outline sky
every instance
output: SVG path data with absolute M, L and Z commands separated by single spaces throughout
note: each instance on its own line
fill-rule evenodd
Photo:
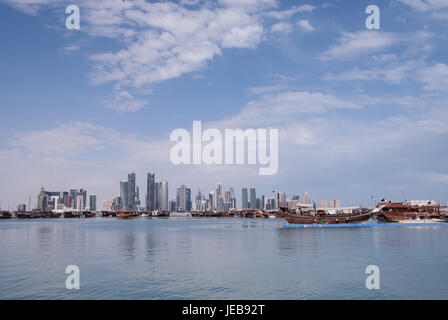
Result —
M 191 188 L 193 197 L 200 189 L 205 194 L 223 182 L 225 190 L 234 186 L 240 205 L 241 187 L 257 187 L 257 195 L 271 196 L 274 190 L 286 192 L 289 197 L 306 191 L 314 201 L 337 198 L 345 205 L 371 206 L 381 198 L 399 201 L 410 199 L 431 199 L 445 203 L 448 199 L 448 65 L 447 56 L 448 2 L 444 0 L 307 0 L 215 0 L 146 1 L 142 0 L 0 0 L 0 207 L 11 209 L 31 198 L 34 205 L 41 185 L 52 192 L 84 187 L 90 193 L 97 194 L 99 201 L 119 195 L 119 181 L 134 171 L 144 200 L 146 172 L 155 173 L 157 182 L 165 178 L 169 182 L 170 198 L 174 198 L 176 188 L 183 184 Z M 276 175 L 262 176 L 258 174 L 259 165 L 173 165 L 170 160 L 170 133 L 181 127 L 191 132 L 193 121 L 201 121 L 204 128 L 279 128 L 279 166 Z M 80 30 L 67 30 L 65 7 L 76 4 L 80 10 Z M 366 29 L 366 6 L 374 4 L 380 9 L 380 30 Z

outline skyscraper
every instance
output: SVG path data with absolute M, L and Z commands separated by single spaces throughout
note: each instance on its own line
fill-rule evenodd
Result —
M 248 199 L 248 195 L 247 188 L 243 188 L 242 191 L 242 209 L 248 209 L 249 207 Z
M 209 205 L 208 209 L 211 210 L 215 210 L 214 197 L 214 192 L 213 190 L 209 192 Z
M 92 194 L 90 195 L 89 196 L 89 207 L 91 211 L 96 211 L 97 204 L 97 200 L 96 195 Z
M 128 205 L 127 209 L 131 210 L 135 210 L 136 208 L 135 204 L 136 196 L 136 178 L 135 173 L 130 173 L 132 174 L 128 174 Z
M 192 207 L 191 194 L 191 190 L 190 188 L 186 188 L 185 190 L 186 206 L 186 211 L 189 212 L 191 211 Z
M 303 199 L 303 203 L 305 204 L 309 204 L 310 202 L 309 196 L 308 192 L 304 192 Z
M 250 208 L 251 210 L 255 210 L 256 208 L 256 192 L 255 188 L 251 188 L 250 191 Z
M 156 210 L 160 210 L 160 183 L 156 182 L 155 181 L 154 188 L 154 209 Z
M 169 211 L 168 192 L 168 183 L 166 180 L 162 180 L 160 184 L 160 210 L 165 211 Z
M 147 186 L 146 203 L 146 207 L 147 211 L 154 211 L 155 209 L 155 174 L 148 173 L 147 176 Z
M 121 203 L 122 209 L 128 209 L 128 198 L 129 190 L 128 192 L 129 187 L 129 183 L 127 180 L 124 180 L 120 181 L 120 193 Z

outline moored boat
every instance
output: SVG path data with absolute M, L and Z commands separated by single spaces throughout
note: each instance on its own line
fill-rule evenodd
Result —
M 0 210 L 0 219 L 8 219 L 12 217 L 11 212 L 2 210 L 1 212 Z
M 342 214 L 327 214 L 323 212 L 319 212 L 315 214 L 305 214 L 289 212 L 286 208 L 280 208 L 280 212 L 276 214 L 276 217 L 284 219 L 290 224 L 344 224 L 365 223 L 371 218 L 373 214 L 370 210 L 364 209 L 352 213 Z
M 129 219 L 133 217 L 133 215 L 132 211 L 125 210 L 121 210 L 117 212 L 116 216 L 120 219 Z
M 86 211 L 82 212 L 82 217 L 85 218 L 91 218 L 96 217 L 96 213 L 91 211 Z
M 66 218 L 80 218 L 81 214 L 80 212 L 72 211 L 66 211 L 63 213 L 63 217 Z
M 382 218 L 388 222 L 397 222 L 401 223 L 412 222 L 448 222 L 448 217 L 440 212 L 440 207 L 432 201 L 424 202 L 425 203 L 414 204 L 410 202 L 401 203 L 397 202 L 385 202 L 379 203 L 374 211 L 376 211 L 378 217 Z

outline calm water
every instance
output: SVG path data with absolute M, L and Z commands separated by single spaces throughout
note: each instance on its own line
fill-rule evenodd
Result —
M 0 220 L 0 299 L 388 299 L 448 299 L 448 227 L 384 227 L 337 229 L 284 229 L 282 220 L 268 219 L 262 220 L 173 218 L 120 220 L 113 218 L 82 219 Z M 365 286 L 365 268 L 373 263 L 381 269 L 381 290 L 368 290 Z M 65 286 L 67 265 L 76 265 L 80 268 L 81 290 L 67 290 Z

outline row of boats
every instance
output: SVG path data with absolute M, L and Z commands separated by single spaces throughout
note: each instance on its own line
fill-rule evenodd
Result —
M 414 205 L 410 203 L 387 202 L 383 201 L 377 205 L 375 209 L 368 209 L 360 208 L 349 213 L 342 213 L 330 214 L 323 211 L 315 210 L 310 210 L 303 212 L 296 209 L 281 208 L 276 217 L 285 219 L 289 224 L 334 224 L 349 223 L 353 224 L 360 223 L 365 223 L 373 217 L 376 216 L 378 220 L 385 222 L 400 223 L 410 223 L 443 222 L 448 223 L 448 208 L 431 203 Z
M 231 217 L 254 218 L 277 218 L 284 219 L 291 224 L 319 224 L 364 223 L 375 216 L 380 220 L 387 222 L 403 223 L 418 222 L 448 222 L 448 208 L 430 202 L 426 204 L 415 205 L 410 203 L 387 202 L 383 201 L 377 205 L 374 209 L 359 208 L 347 213 L 332 213 L 322 210 L 317 210 L 312 208 L 300 209 L 290 209 L 283 207 L 278 211 L 246 210 L 241 210 L 225 212 L 207 211 L 189 213 L 194 217 Z M 90 218 L 99 216 L 106 217 L 116 217 L 122 219 L 128 219 L 141 216 L 146 217 L 167 217 L 171 214 L 167 211 L 144 212 L 125 210 L 119 211 L 103 211 L 99 212 L 83 211 L 43 212 L 15 212 L 14 217 L 20 219 L 51 218 Z M 0 211 L 0 219 L 5 219 L 12 218 L 13 214 L 8 211 Z

